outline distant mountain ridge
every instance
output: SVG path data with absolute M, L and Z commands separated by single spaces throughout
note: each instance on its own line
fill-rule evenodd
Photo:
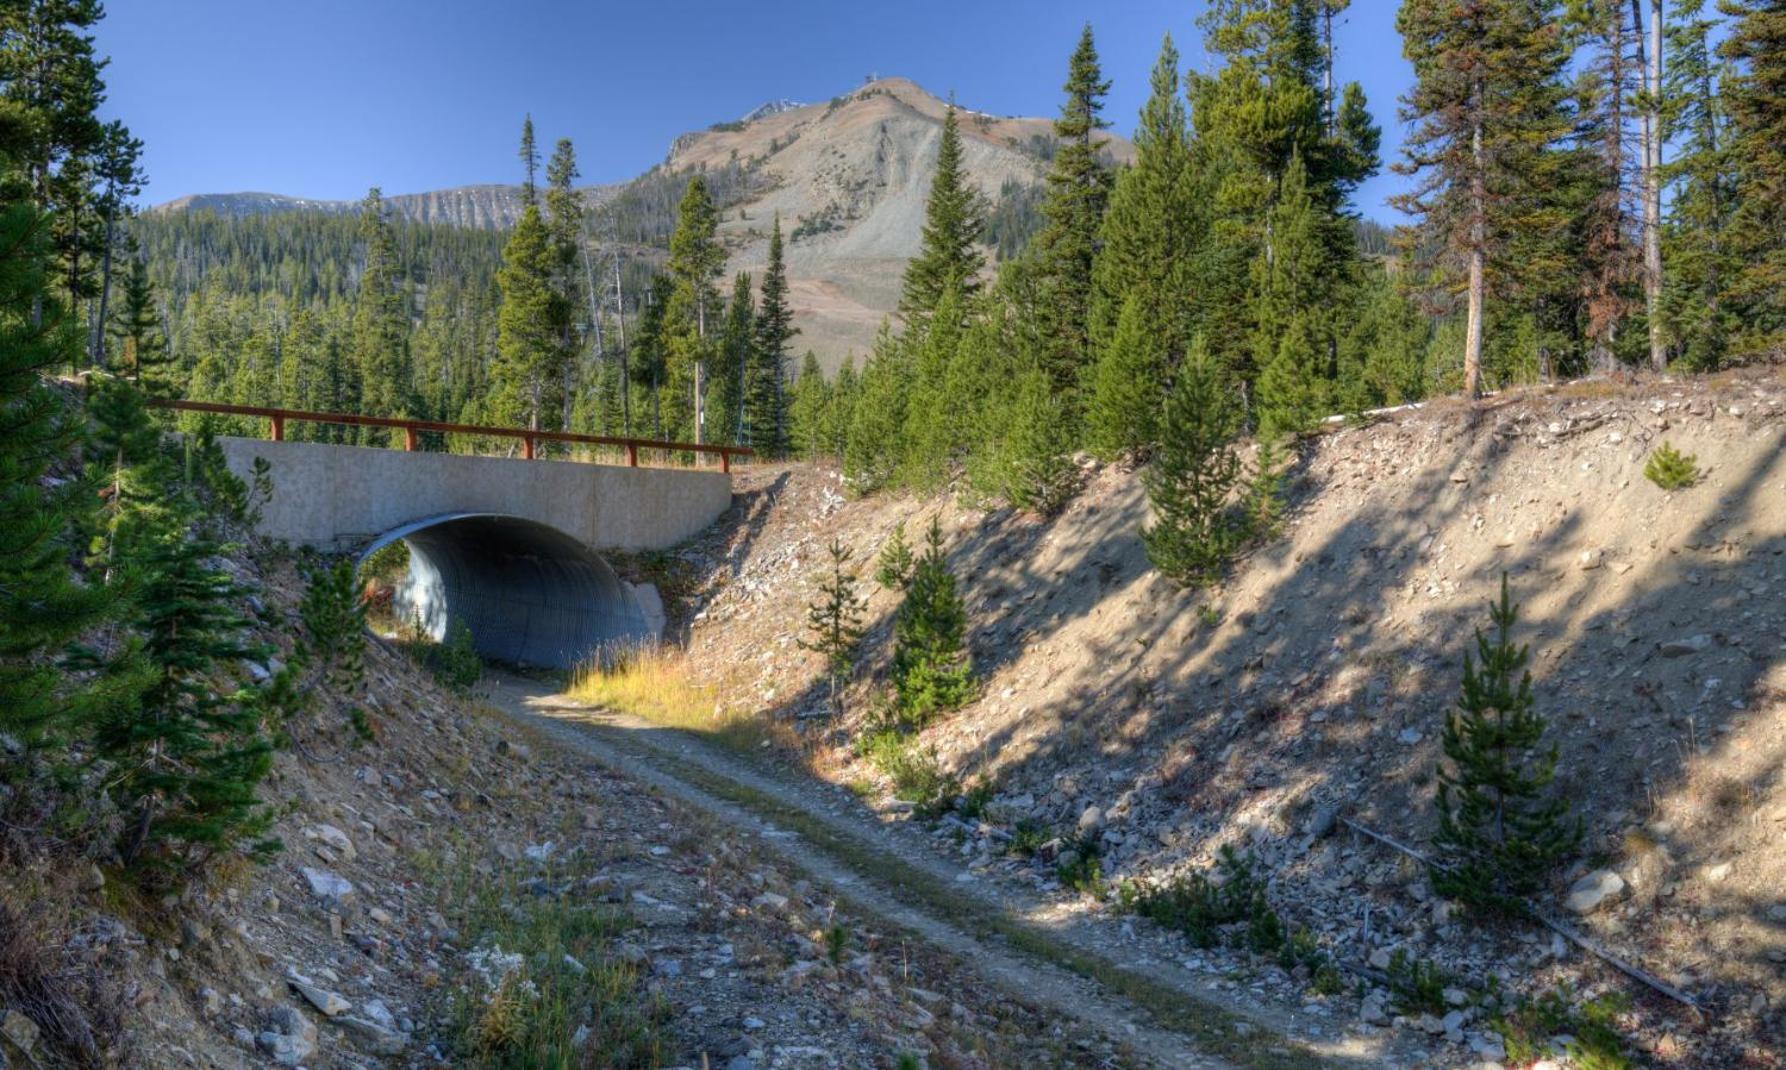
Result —
M 784 99 L 766 102 L 739 119 L 675 137 L 665 161 L 627 184 L 587 188 L 593 202 L 632 197 L 661 205 L 660 214 L 670 212 L 683 174 L 701 170 L 726 182 L 720 233 L 730 252 L 729 270 L 762 272 L 772 221 L 780 216 L 786 238 L 791 300 L 801 335 L 794 345 L 813 349 L 832 370 L 850 353 L 866 354 L 881 321 L 895 311 L 905 262 L 916 253 L 947 103 L 905 78 L 886 78 L 870 82 L 825 102 L 806 104 Z M 960 109 L 965 171 L 990 206 L 1005 201 L 1033 204 L 1035 188 L 1045 176 L 1054 143 L 1051 119 L 1000 116 Z M 520 186 L 489 184 L 386 197 L 395 215 L 408 221 L 504 229 L 520 217 Z M 252 193 L 190 195 L 155 207 L 154 212 L 210 210 L 229 217 L 296 212 L 351 213 L 358 203 Z M 1107 153 L 1116 162 L 1131 160 L 1134 146 L 1121 137 L 1102 133 Z
M 481 184 L 410 194 L 387 195 L 384 199 L 396 217 L 409 222 L 487 229 L 504 229 L 514 225 L 521 215 L 521 189 L 520 185 Z M 211 211 L 228 218 L 296 212 L 314 212 L 328 214 L 350 214 L 358 211 L 359 201 L 315 199 L 260 192 L 187 195 L 152 207 L 150 212 Z M 598 198 L 608 196 L 614 186 L 585 187 L 585 192 Z

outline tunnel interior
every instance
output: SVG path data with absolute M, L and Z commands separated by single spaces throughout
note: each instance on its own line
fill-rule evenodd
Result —
M 396 585 L 392 605 L 400 619 L 417 622 L 424 633 L 438 642 L 445 640 L 455 620 L 467 625 L 477 652 L 487 659 L 521 665 L 571 670 L 606 651 L 655 639 L 653 626 L 637 594 L 602 558 L 576 538 L 549 526 L 517 517 L 487 514 L 464 514 L 422 520 L 382 536 L 362 552 L 361 560 L 399 539 L 408 545 L 408 572 Z

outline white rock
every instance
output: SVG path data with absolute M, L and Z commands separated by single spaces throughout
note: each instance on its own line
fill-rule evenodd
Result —
M 1680 657 L 1704 651 L 1712 645 L 1713 639 L 1705 633 L 1668 641 L 1661 644 L 1660 653 L 1665 657 Z
M 301 871 L 313 894 L 321 898 L 343 899 L 353 894 L 355 888 L 350 881 L 328 870 L 304 866 Z
M 357 852 L 350 838 L 338 827 L 321 823 L 308 831 L 312 836 L 340 854 L 343 860 L 351 862 L 357 857 Z
M 1579 914 L 1590 914 L 1604 903 L 1619 896 L 1625 889 L 1625 881 L 1611 870 L 1601 869 L 1588 874 L 1574 883 L 1571 887 L 1566 900 L 1567 909 Z
M 352 1009 L 352 1004 L 339 995 L 315 985 L 306 978 L 294 974 L 287 977 L 288 985 L 320 1012 L 329 1018 L 337 1017 Z
M 1583 571 L 1599 569 L 1604 561 L 1604 553 L 1601 549 L 1595 548 L 1582 551 L 1577 560 L 1578 566 Z

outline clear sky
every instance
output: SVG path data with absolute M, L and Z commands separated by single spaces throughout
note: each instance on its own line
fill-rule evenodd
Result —
M 531 111 L 544 147 L 563 135 L 574 139 L 586 182 L 623 181 L 661 160 L 675 134 L 737 117 L 767 99 L 825 100 L 858 84 L 869 74 L 907 76 L 941 96 L 953 91 L 964 105 L 1001 114 L 1054 115 L 1068 57 L 1082 23 L 1091 20 L 1111 90 L 1106 112 L 1121 133 L 1132 130 L 1162 34 L 1170 30 L 1190 66 L 1207 68 L 1195 23 L 1203 4 L 1152 0 L 787 0 L 779 3 L 696 0 L 313 0 L 298 4 L 253 0 L 112 0 L 97 43 L 111 58 L 109 111 L 145 140 L 150 203 L 198 192 L 262 191 L 321 198 L 355 198 L 375 183 L 393 195 L 474 183 L 519 181 L 515 147 L 522 115 Z M 1338 30 L 1340 77 L 1362 82 L 1384 134 L 1385 160 L 1393 158 L 1401 136 L 1395 100 L 1412 78 L 1393 30 L 1394 0 L 1355 0 Z M 1361 190 L 1359 207 L 1370 217 L 1393 219 L 1383 200 L 1400 182 L 1386 173 Z

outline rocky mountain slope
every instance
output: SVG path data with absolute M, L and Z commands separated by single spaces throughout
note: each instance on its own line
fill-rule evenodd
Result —
M 881 79 L 821 104 L 771 101 L 737 120 L 675 137 L 665 162 L 631 183 L 585 189 L 594 205 L 650 186 L 655 200 L 663 183 L 700 170 L 740 166 L 749 177 L 724 205 L 723 237 L 731 251 L 730 271 L 763 269 L 772 218 L 779 212 L 787 235 L 791 298 L 801 333 L 795 349 L 812 348 L 831 369 L 850 353 L 865 354 L 882 319 L 895 309 L 905 261 L 917 251 L 925 200 L 940 140 L 944 102 L 907 79 Z M 1053 146 L 1051 121 L 1039 118 L 1010 118 L 963 110 L 968 175 L 991 204 L 1010 183 L 1022 188 L 1041 181 Z M 483 185 L 387 197 L 397 216 L 413 221 L 480 227 L 508 227 L 520 214 L 519 186 Z M 289 211 L 354 212 L 356 202 L 314 200 L 264 193 L 196 194 L 158 205 L 153 211 L 209 210 L 230 216 Z M 1126 161 L 1134 151 L 1126 139 L 1105 135 L 1111 158 Z
M 1578 995 L 1629 987 L 1637 1008 L 1619 1020 L 1654 1066 L 1779 1066 L 1786 1035 L 1786 383 L 1775 369 L 1633 388 L 1588 384 L 1498 397 L 1472 411 L 1445 401 L 1305 441 L 1289 473 L 1286 529 L 1210 590 L 1179 590 L 1150 570 L 1139 536 L 1146 500 L 1136 473 L 1086 464 L 1084 491 L 1052 520 L 895 496 L 848 501 L 836 473 L 802 467 L 757 469 L 733 530 L 687 550 L 689 671 L 722 684 L 737 709 L 765 707 L 803 734 L 810 767 L 872 796 L 883 775 L 850 747 L 873 704 L 865 678 L 885 667 L 895 596 L 874 590 L 866 655 L 849 720 L 828 725 L 817 659 L 795 645 L 834 536 L 869 563 L 897 520 L 915 532 L 937 515 L 966 598 L 979 700 L 928 728 L 922 738 L 964 782 L 991 784 L 989 818 L 961 825 L 976 873 L 1055 892 L 1063 914 L 1109 911 L 1110 904 L 1063 888 L 1048 848 L 1029 860 L 1008 857 L 1002 845 L 1015 830 L 1078 851 L 1095 848 L 1106 880 L 1154 880 L 1209 867 L 1224 845 L 1252 853 L 1287 923 L 1308 926 L 1368 993 L 1346 1011 L 1368 1029 L 1390 1026 L 1380 973 L 1395 951 L 1432 962 L 1461 993 L 1570 984 Z M 1559 779 L 1587 833 L 1580 859 L 1544 905 L 1599 945 L 1683 990 L 1707 1010 L 1702 1020 L 1537 926 L 1477 927 L 1431 893 L 1421 866 L 1345 822 L 1421 847 L 1431 837 L 1440 735 L 1469 646 L 1504 572 L 1523 613 L 1516 639 L 1530 645 L 1536 694 L 1560 753 Z M 1410 1013 L 1395 1024 L 1433 1031 L 1448 1066 L 1505 1054 L 1467 1009 L 1456 1024 Z M 1704 475 L 1693 488 L 1665 493 L 1642 476 L 1647 453 L 1663 440 L 1697 456 Z M 1300 986 L 1273 964 L 1223 964 L 1254 984 Z
M 736 159 L 754 165 L 763 179 L 760 191 L 728 209 L 721 230 L 732 252 L 729 270 L 762 271 L 771 221 L 778 212 L 791 239 L 787 250 L 791 297 L 800 333 L 795 349 L 813 348 L 829 371 L 851 352 L 864 356 L 881 321 L 896 307 L 905 262 L 918 251 L 926 198 L 940 142 L 945 103 L 909 80 L 888 77 L 825 103 L 783 110 L 737 129 L 717 128 L 679 139 L 664 166 L 670 169 L 715 167 Z M 1042 181 L 1053 134 L 1050 119 L 1000 117 L 964 109 L 961 117 L 966 171 L 990 204 L 1008 183 L 1024 186 Z M 1112 158 L 1127 160 L 1133 152 L 1127 141 L 1112 136 L 1107 141 Z

